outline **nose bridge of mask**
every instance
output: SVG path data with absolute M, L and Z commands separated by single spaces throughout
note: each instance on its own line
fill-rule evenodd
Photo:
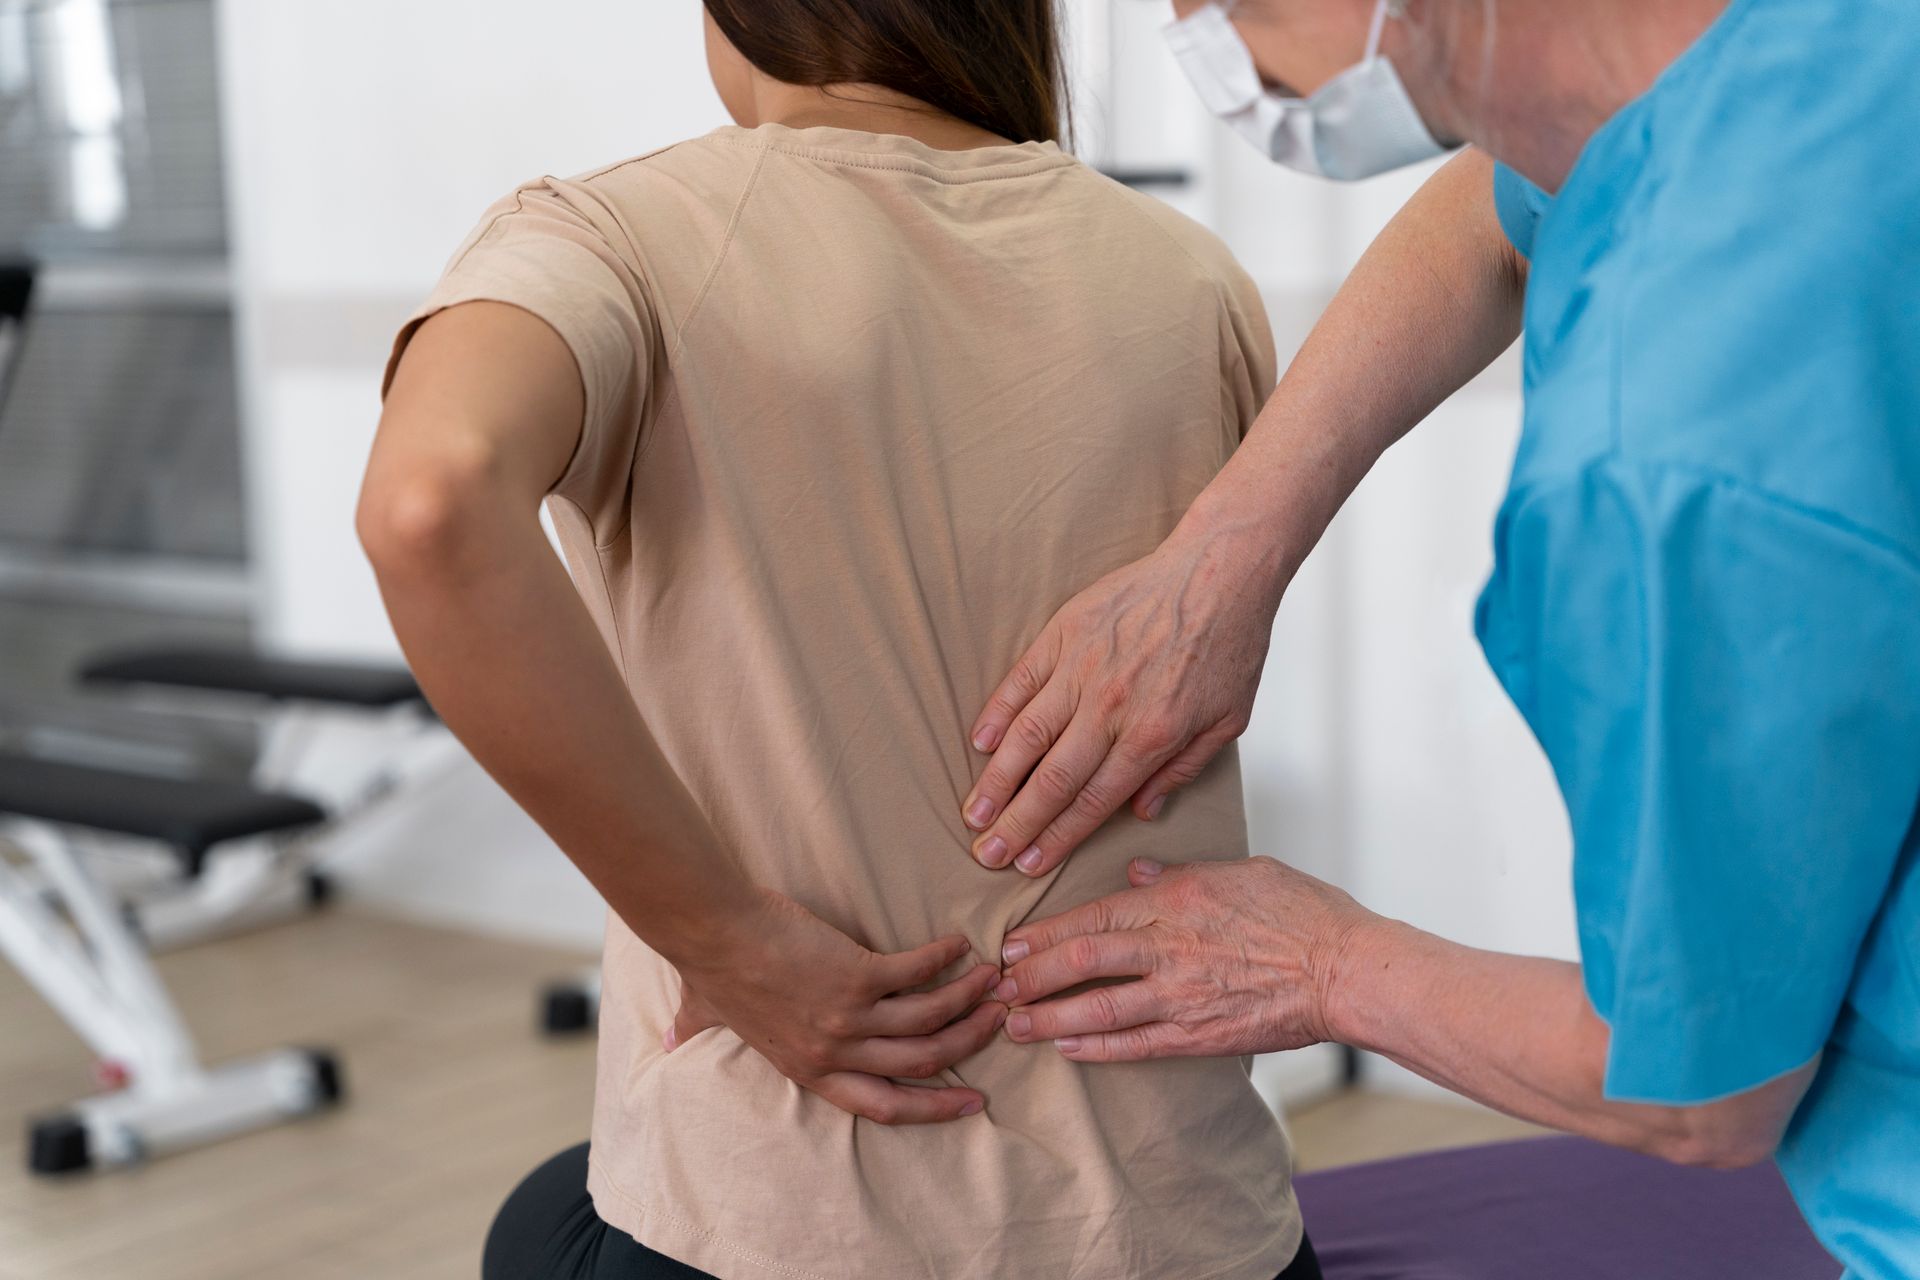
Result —
M 1190 15 L 1167 28 L 1168 43 L 1204 105 L 1212 113 L 1226 118 L 1254 107 L 1264 97 L 1264 88 L 1250 51 L 1233 26 L 1225 10 L 1215 3 L 1207 3 Z

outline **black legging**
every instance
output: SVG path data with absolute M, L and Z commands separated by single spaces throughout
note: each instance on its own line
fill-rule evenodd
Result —
M 560 1153 L 535 1170 L 511 1194 L 496 1217 L 485 1246 L 482 1280 L 713 1280 L 705 1273 L 652 1251 L 599 1219 L 587 1191 L 588 1145 L 584 1143 Z M 1322 1274 L 1310 1242 L 1303 1239 L 1298 1255 L 1277 1280 L 1321 1280 Z

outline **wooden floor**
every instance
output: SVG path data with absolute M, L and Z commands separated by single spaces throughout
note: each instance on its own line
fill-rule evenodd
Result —
M 166 1159 L 134 1171 L 50 1183 L 24 1173 L 25 1119 L 91 1092 L 89 1055 L 11 970 L 0 964 L 0 1280 L 474 1280 L 485 1227 L 503 1195 L 532 1165 L 588 1132 L 593 1044 L 543 1041 L 533 1029 L 536 992 L 547 980 L 574 972 L 584 957 L 336 910 L 318 918 L 163 957 L 160 968 L 212 1061 L 289 1043 L 329 1045 L 343 1055 L 351 1101 L 338 1112 Z M 1292 1118 L 1303 1169 L 1521 1134 L 1528 1128 L 1469 1106 L 1347 1094 Z
M 1296 1152 L 1296 1171 L 1305 1172 L 1426 1151 L 1543 1135 L 1545 1130 L 1462 1101 L 1414 1098 L 1381 1093 L 1349 1092 L 1288 1116 Z

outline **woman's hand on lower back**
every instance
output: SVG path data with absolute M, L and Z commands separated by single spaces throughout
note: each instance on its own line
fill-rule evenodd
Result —
M 1178 534 L 1146 558 L 1110 574 L 1062 606 L 995 692 L 973 728 L 972 745 L 992 756 L 962 808 L 979 862 L 994 869 L 1012 865 L 1031 877 L 1048 873 L 1129 800 L 1137 818 L 1152 820 L 1170 793 L 1195 780 L 1219 752 L 1248 728 L 1280 595 L 1280 579 L 1244 539 Z
M 682 1005 L 665 1038 L 669 1053 L 704 1029 L 724 1025 L 770 1061 L 783 1075 L 846 1111 L 883 1124 L 942 1122 L 980 1113 L 986 1100 L 976 1089 L 901 1085 L 894 1078 L 930 1079 L 989 1044 L 1006 1017 L 1006 1006 L 985 999 L 998 977 L 998 967 L 982 963 L 932 991 L 913 992 L 969 954 L 966 938 L 950 937 L 907 952 L 885 955 L 870 951 L 784 895 L 763 890 L 753 919 L 734 922 L 705 959 L 681 963 Z

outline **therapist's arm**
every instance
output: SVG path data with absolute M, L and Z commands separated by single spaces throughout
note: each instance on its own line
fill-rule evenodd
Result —
M 1337 511 L 1382 452 L 1511 344 L 1520 330 L 1527 267 L 1499 225 L 1492 198 L 1492 161 L 1470 150 L 1445 165 L 1380 235 L 1328 308 L 1233 458 L 1155 554 L 1094 584 L 1059 610 L 992 696 L 973 729 L 973 744 L 993 757 L 962 808 L 982 864 L 1044 874 L 1129 800 L 1138 817 L 1152 819 L 1169 793 L 1191 781 L 1249 722 L 1277 608 L 1288 584 Z
M 1571 963 L 1501 954 L 1461 946 L 1396 921 L 1371 916 L 1353 931 L 1339 963 L 1327 1014 L 1329 1034 L 1340 1042 L 1382 1053 L 1426 1078 L 1512 1115 L 1684 1164 L 1735 1169 L 1769 1160 L 1814 1074 L 1813 1063 L 1733 1097 L 1685 1107 L 1609 1100 L 1603 1090 L 1611 1032 L 1586 997 L 1579 967 Z
M 473 303 L 447 310 L 422 325 L 397 371 L 363 487 L 357 523 L 399 641 L 436 711 L 477 760 L 565 851 L 631 929 L 678 969 L 702 1016 L 683 1030 L 721 1020 L 792 1079 L 849 1111 L 883 1122 L 944 1121 L 979 1109 L 984 1099 L 973 1089 L 903 1087 L 884 1077 L 928 1078 L 974 1052 L 992 1036 L 1004 1009 L 981 1001 L 996 972 L 984 963 L 935 991 L 904 996 L 968 954 L 965 938 L 949 938 L 897 956 L 871 953 L 785 897 L 756 887 L 719 840 L 661 752 L 539 523 L 538 505 L 565 468 L 580 435 L 584 399 L 574 359 L 555 331 L 530 314 L 501 304 Z
M 1074 1061 L 1109 1062 L 1171 1056 L 1220 1056 L 1288 1050 L 1330 1041 L 1373 1050 L 1452 1090 L 1519 1118 L 1688 1164 L 1731 1169 L 1769 1159 L 1812 1076 L 1814 1063 L 1738 1095 L 1697 1105 L 1667 1106 L 1612 1100 L 1603 1093 L 1610 1032 L 1586 998 L 1578 965 L 1495 953 L 1458 945 L 1363 909 L 1346 893 L 1270 858 L 1164 869 L 1139 860 L 1128 871 L 1134 889 L 1016 930 L 1008 938 L 1009 971 L 995 995 L 1015 1006 L 1006 1031 L 1016 1042 L 1052 1042 Z M 1140 981 L 1054 998 L 1095 977 L 1138 977 Z

